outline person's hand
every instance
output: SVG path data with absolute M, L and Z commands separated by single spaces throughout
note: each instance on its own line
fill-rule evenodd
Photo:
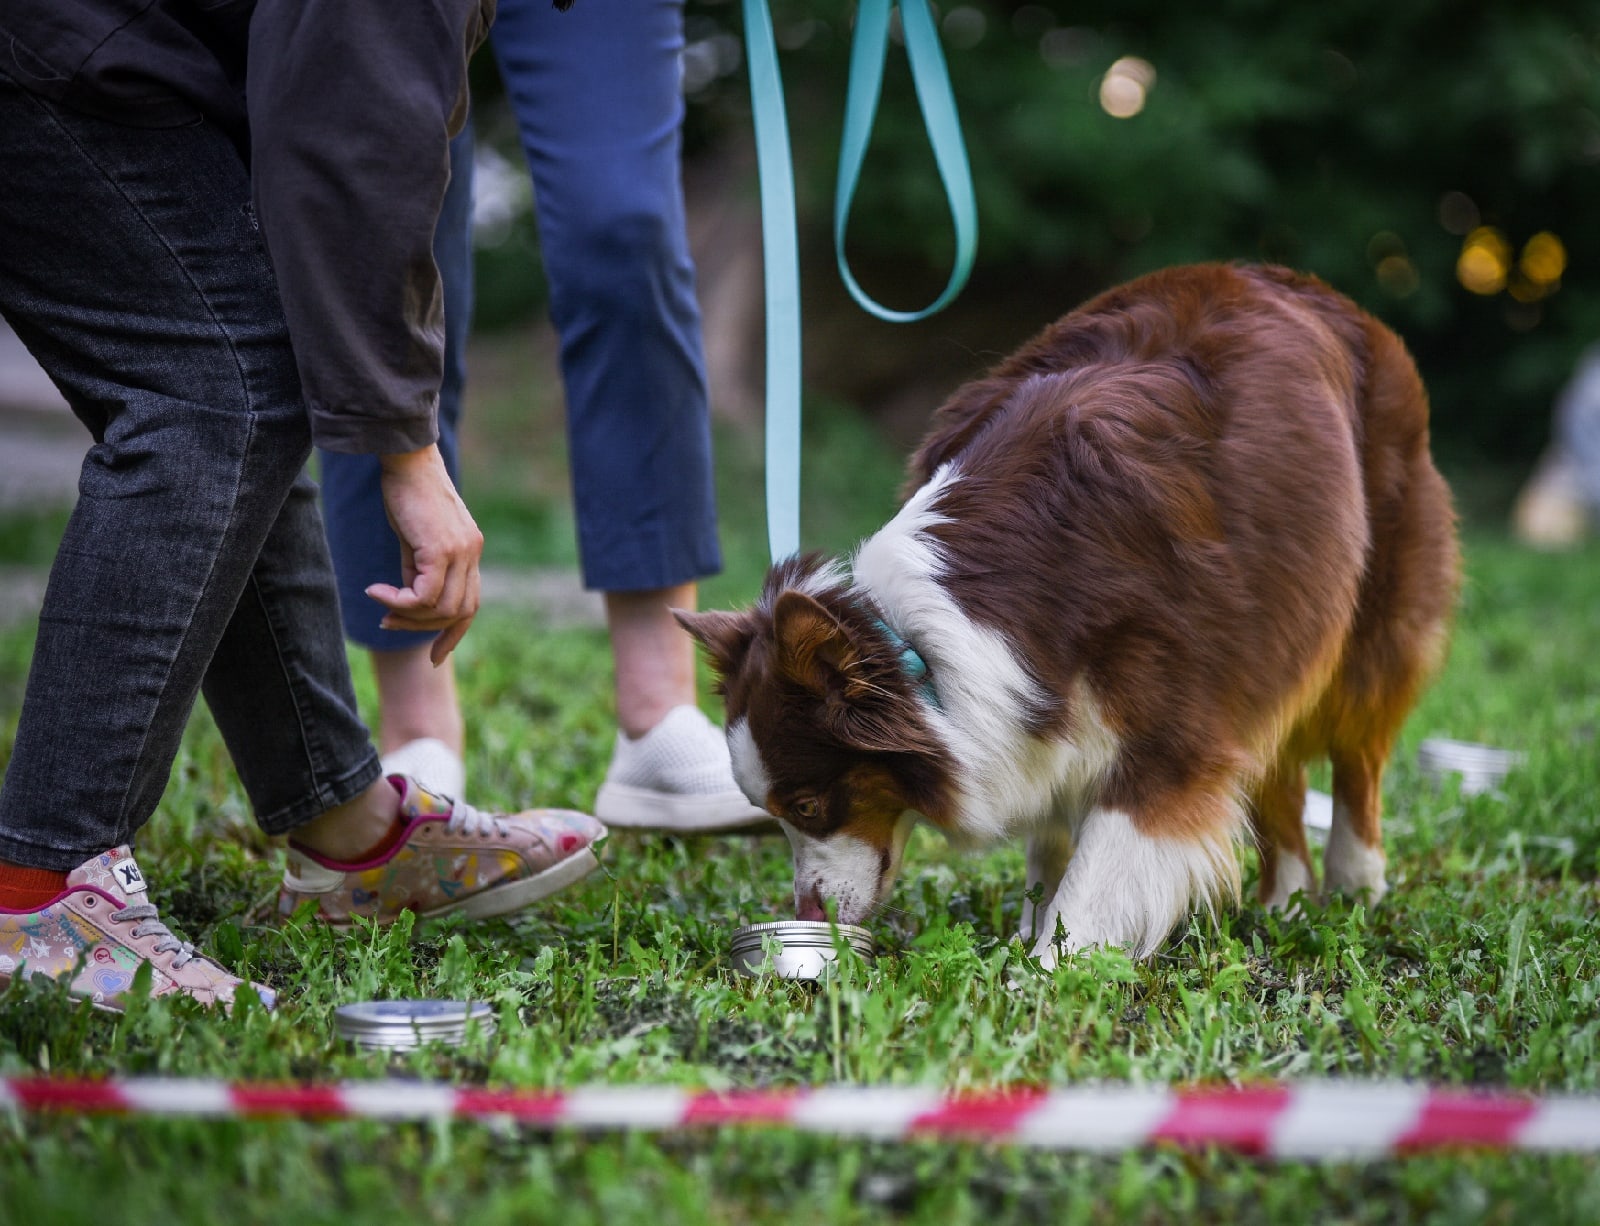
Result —
M 400 542 L 404 587 L 374 583 L 365 593 L 389 610 L 380 624 L 384 629 L 439 631 L 429 653 L 435 665 L 440 664 L 463 638 L 478 610 L 480 601 L 480 560 L 484 538 L 451 481 L 436 444 L 418 451 L 380 457 L 382 495 L 388 518 Z

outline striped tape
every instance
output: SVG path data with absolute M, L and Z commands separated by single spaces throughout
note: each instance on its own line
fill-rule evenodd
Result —
M 547 1093 L 390 1081 L 326 1085 L 272 1085 L 161 1078 L 87 1079 L 26 1077 L 0 1079 L 0 1107 L 23 1111 L 224 1118 L 376 1119 L 390 1121 L 509 1119 L 541 1129 L 668 1131 L 693 1128 L 768 1125 L 833 1135 L 883 1139 L 924 1137 L 1006 1142 L 1048 1149 L 1114 1152 L 1163 1143 L 1189 1148 L 1215 1147 L 1280 1158 L 1382 1157 L 1455 1147 L 1556 1152 L 1600 1152 L 1600 1097 L 1533 1098 L 1443 1090 L 1411 1085 L 1314 1082 L 1262 1087 L 1177 1089 L 1104 1086 L 959 1094 L 907 1087 L 829 1087 L 806 1090 L 710 1092 L 671 1087 L 597 1086 Z

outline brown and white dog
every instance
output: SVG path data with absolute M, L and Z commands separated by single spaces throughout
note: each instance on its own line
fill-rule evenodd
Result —
M 1205 265 L 1160 271 L 1105 294 L 1063 318 L 943 405 L 910 465 L 909 496 L 895 519 L 860 546 L 849 569 L 812 556 L 775 565 L 753 610 L 679 615 L 709 654 L 725 697 L 734 772 L 748 797 L 780 818 L 793 846 L 798 914 L 818 919 L 831 898 L 841 922 L 859 922 L 887 894 L 918 816 L 963 843 L 1027 836 L 1029 885 L 1042 883 L 1043 908 L 1026 907 L 1022 932 L 1047 966 L 1064 952 L 1107 943 L 1147 956 L 1195 906 L 1238 891 L 1237 843 L 1252 825 L 1261 856 L 1260 899 L 1275 907 L 1316 888 L 1302 824 L 1307 762 L 1330 758 L 1336 809 L 1325 858 L 1327 886 L 1381 897 L 1386 888 L 1380 829 L 1380 780 L 1397 731 L 1444 649 L 1459 570 L 1451 499 L 1429 456 L 1427 399 L 1412 360 L 1394 333 L 1318 281 L 1273 267 Z

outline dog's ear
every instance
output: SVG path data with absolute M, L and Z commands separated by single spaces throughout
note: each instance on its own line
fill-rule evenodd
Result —
M 782 593 L 774 604 L 773 619 L 777 665 L 780 673 L 819 698 L 836 697 L 851 700 L 868 685 L 861 671 L 861 653 L 845 626 L 816 599 L 801 591 L 790 589 Z
M 748 612 L 731 612 L 719 611 L 695 612 L 673 609 L 672 614 L 681 626 L 706 650 L 709 661 L 719 677 L 727 678 L 739 669 L 755 636 L 755 616 Z
M 778 671 L 823 701 L 822 722 L 843 744 L 861 752 L 884 754 L 918 754 L 937 750 L 921 723 L 907 717 L 903 708 L 884 687 L 872 678 L 862 646 L 846 626 L 815 598 L 794 589 L 783 592 L 774 604 L 773 617 Z
M 784 592 L 774 604 L 773 618 L 779 672 L 825 702 L 821 718 L 830 732 L 846 745 L 863 752 L 903 754 L 924 752 L 932 747 L 918 722 L 907 719 L 888 691 L 871 678 L 862 647 L 847 626 L 810 595 L 792 589 Z

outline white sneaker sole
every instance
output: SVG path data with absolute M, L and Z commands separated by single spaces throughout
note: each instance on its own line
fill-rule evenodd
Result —
M 419 914 L 419 918 L 427 919 L 456 914 L 472 919 L 484 919 L 514 912 L 554 894 L 580 880 L 600 866 L 592 848 L 586 847 L 533 876 L 519 879 L 472 894 L 461 900 Z
M 778 831 L 777 824 L 770 814 L 751 805 L 742 794 L 732 792 L 708 796 L 681 795 L 607 782 L 600 787 L 595 803 L 594 816 L 611 827 L 684 833 L 711 833 L 742 830 Z

